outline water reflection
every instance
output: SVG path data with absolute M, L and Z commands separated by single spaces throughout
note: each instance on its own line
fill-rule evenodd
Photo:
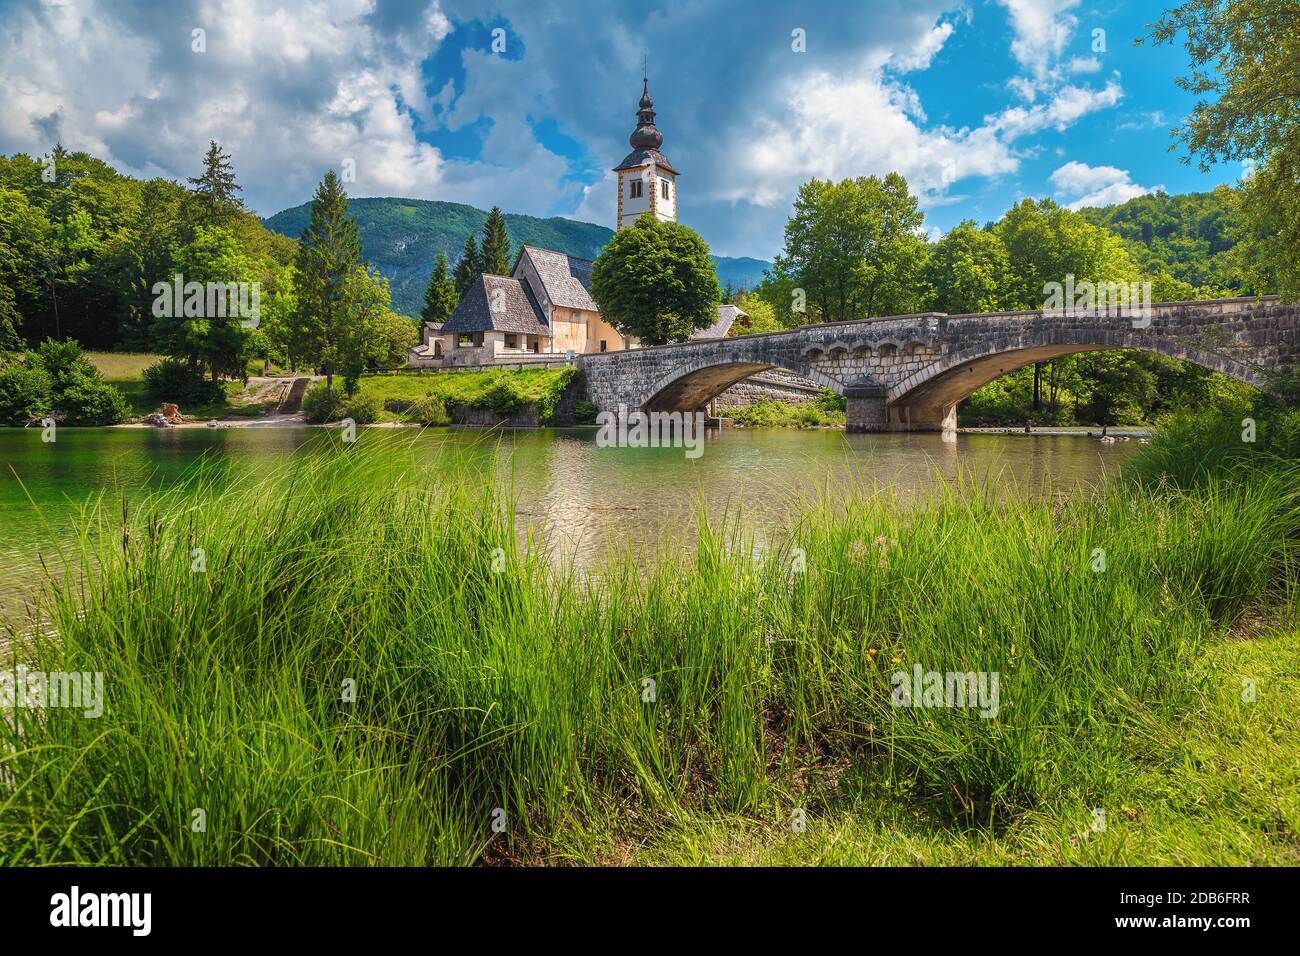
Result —
M 906 498 L 932 490 L 940 476 L 951 479 L 961 473 L 980 475 L 1009 494 L 1068 494 L 1096 484 L 1136 449 L 1136 442 L 1106 446 L 1082 436 L 968 434 L 854 435 L 829 431 L 733 430 L 711 432 L 703 456 L 688 460 L 680 448 L 597 448 L 592 430 L 480 431 L 362 429 L 359 441 L 392 444 L 394 466 L 436 468 L 442 452 L 453 450 L 484 476 L 514 489 L 521 530 L 530 527 L 547 535 L 557 552 L 587 564 L 603 559 L 611 548 L 648 552 L 660 546 L 689 544 L 700 506 L 713 516 L 741 505 L 747 525 L 757 533 L 783 525 L 801 500 L 820 493 L 842 498 L 855 485 L 893 488 Z M 270 471 L 299 455 L 339 444 L 338 430 L 294 428 L 184 430 L 60 429 L 57 444 L 41 443 L 39 429 L 0 429 L 0 609 L 31 588 L 39 556 L 57 539 L 68 540 L 77 506 L 96 493 L 135 498 L 186 477 L 202 460 L 207 481 L 220 485 Z

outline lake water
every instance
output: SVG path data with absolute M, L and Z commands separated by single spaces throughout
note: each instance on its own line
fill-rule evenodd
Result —
M 943 479 L 972 473 L 1016 495 L 1067 495 L 1095 487 L 1137 449 L 1137 441 L 1107 445 L 1081 435 L 932 434 L 850 435 L 838 431 L 732 430 L 711 431 L 702 456 L 688 460 L 681 449 L 599 448 L 592 429 L 486 432 L 463 429 L 360 429 L 359 442 L 394 442 L 415 458 L 433 458 L 449 443 L 468 456 L 483 456 L 500 476 L 512 478 L 522 527 L 530 525 L 544 532 L 559 551 L 586 565 L 605 558 L 610 547 L 648 552 L 664 544 L 689 543 L 701 504 L 711 515 L 742 506 L 746 524 L 760 534 L 787 521 L 798 500 L 822 492 L 838 498 L 856 486 L 886 485 L 908 498 L 931 490 Z M 230 477 L 274 466 L 340 440 L 339 431 L 305 428 L 141 429 L 64 429 L 54 443 L 42 443 L 39 429 L 0 429 L 0 618 L 18 610 L 40 580 L 40 555 L 49 562 L 59 542 L 69 540 L 77 506 L 98 492 L 137 500 L 148 490 L 182 479 L 200 458 L 215 459 Z

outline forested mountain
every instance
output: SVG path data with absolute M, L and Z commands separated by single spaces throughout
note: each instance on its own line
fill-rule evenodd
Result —
M 418 315 L 427 282 L 438 253 L 443 252 L 453 264 L 457 261 L 470 234 L 481 235 L 487 212 L 465 204 L 413 199 L 383 198 L 361 198 L 349 200 L 349 212 L 358 224 L 365 256 L 390 280 L 393 307 L 400 313 Z M 523 243 L 561 251 L 593 260 L 614 233 L 610 228 L 558 217 L 544 219 L 526 215 L 505 214 L 512 253 Z M 720 284 L 755 286 L 770 263 L 759 260 L 715 257 Z M 296 239 L 308 221 L 309 203 L 282 211 L 264 220 L 268 228 Z
M 1138 197 L 1121 204 L 1079 210 L 1088 222 L 1104 227 L 1124 239 L 1133 259 L 1144 272 L 1153 274 L 1165 271 L 1175 278 L 1196 286 L 1238 291 L 1240 283 L 1231 266 L 1233 192 L 1225 185 L 1213 191 L 1172 195 L 1157 193 Z

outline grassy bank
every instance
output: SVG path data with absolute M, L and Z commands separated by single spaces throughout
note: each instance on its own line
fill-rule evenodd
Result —
M 355 394 L 324 414 L 313 416 L 318 420 L 335 420 L 347 416 L 362 424 L 383 421 L 417 424 L 445 424 L 457 408 L 486 411 L 503 419 L 521 414 L 530 408 L 536 408 L 540 424 L 551 424 L 562 395 L 576 373 L 575 367 L 514 370 L 499 369 L 468 371 L 406 371 L 364 374 Z
M 202 480 L 142 502 L 91 504 L 73 568 L 98 563 L 99 576 L 51 590 L 50 609 L 62 637 L 32 647 L 33 668 L 104 672 L 105 715 L 17 710 L 0 774 L 0 856 L 3 862 L 408 864 L 490 862 L 915 862 L 1296 863 L 1300 821 L 1296 550 L 1300 535 L 1300 468 L 1274 457 L 1202 472 L 1191 482 L 1126 480 L 1089 499 L 1001 504 L 968 484 L 907 510 L 866 491 L 848 508 L 813 502 L 783 544 L 757 555 L 734 525 L 705 524 L 694 556 L 667 554 L 647 573 L 628 560 L 584 580 L 549 565 L 539 547 L 520 544 L 493 478 L 445 451 L 436 484 L 421 479 L 401 445 L 370 433 L 349 449 L 290 462 L 279 475 L 219 490 Z M 915 667 L 1000 674 L 996 717 L 970 709 L 894 707 L 891 675 Z M 1245 678 L 1256 681 L 1257 701 L 1241 700 Z
M 814 399 L 807 402 L 792 402 L 769 399 L 762 399 L 748 406 L 720 410 L 719 416 L 745 427 L 773 427 L 796 428 L 844 427 L 846 422 L 846 399 L 826 388 Z
M 144 379 L 144 369 L 166 358 L 159 354 L 142 353 L 87 352 L 86 357 L 99 371 L 106 382 L 114 386 L 125 397 L 133 418 L 138 419 L 159 409 L 159 401 L 148 394 Z M 223 399 L 200 405 L 182 404 L 181 413 L 200 419 L 221 418 L 231 415 L 243 417 L 258 417 L 273 409 L 275 402 L 256 400 L 241 381 L 222 381 Z M 261 362 L 250 362 L 249 371 L 251 375 L 261 374 Z

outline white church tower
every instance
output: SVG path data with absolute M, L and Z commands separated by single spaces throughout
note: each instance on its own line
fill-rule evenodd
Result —
M 633 150 L 614 170 L 618 175 L 617 230 L 632 225 L 640 214 L 649 212 L 662 221 L 677 221 L 676 171 L 660 150 L 664 138 L 654 123 L 655 115 L 646 77 L 643 81 L 643 94 L 639 102 L 638 125 L 628 140 Z

